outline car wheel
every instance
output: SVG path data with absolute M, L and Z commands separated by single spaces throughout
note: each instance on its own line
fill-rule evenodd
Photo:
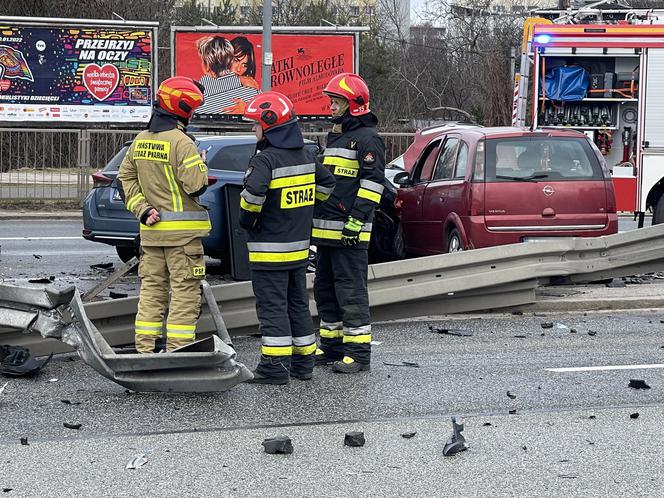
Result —
M 448 236 L 447 248 L 447 252 L 450 253 L 464 251 L 464 246 L 458 231 L 455 227 Z
M 129 261 L 134 257 L 138 257 L 138 249 L 133 247 L 124 247 L 116 246 L 116 251 L 119 258 L 125 263 Z

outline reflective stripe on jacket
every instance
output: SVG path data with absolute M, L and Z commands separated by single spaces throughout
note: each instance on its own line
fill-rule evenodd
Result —
M 211 228 L 208 213 L 192 195 L 200 191 L 208 184 L 207 169 L 193 141 L 180 128 L 155 133 L 147 131 L 139 133 L 130 147 L 120 167 L 118 178 L 125 193 L 126 207 L 141 221 L 153 207 L 160 213 L 160 221 L 150 226 L 140 223 L 141 244 L 147 246 L 171 246 L 184 245 L 194 238 L 207 236 Z
M 305 149 L 285 149 L 269 146 L 251 158 L 245 179 L 240 202 L 240 222 L 249 232 L 248 248 L 250 265 L 254 269 L 288 269 L 306 265 L 308 261 L 312 219 L 315 201 L 327 199 L 334 189 L 334 177 Z
M 316 207 L 312 231 L 312 244 L 341 246 L 341 232 L 349 216 L 366 223 L 360 234 L 360 243 L 351 248 L 366 249 L 369 245 L 372 222 L 375 208 L 380 202 L 384 187 L 385 149 L 383 141 L 378 135 L 374 127 L 362 125 L 359 120 L 350 120 L 342 133 L 329 133 L 326 148 L 323 155 L 323 164 L 334 174 L 336 186 L 330 198 Z

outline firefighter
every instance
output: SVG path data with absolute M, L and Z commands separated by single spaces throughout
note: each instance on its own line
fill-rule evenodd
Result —
M 166 327 L 167 351 L 171 351 L 194 341 L 196 324 L 200 309 L 200 281 L 205 275 L 202 238 L 208 235 L 211 228 L 207 210 L 198 203 L 198 198 L 206 189 L 208 184 L 207 169 L 192 138 L 185 133 L 185 127 L 194 112 L 204 101 L 202 87 L 189 77 L 171 77 L 162 82 L 157 93 L 157 104 L 146 130 L 138 134 L 129 149 L 120 167 L 118 178 L 123 189 L 126 207 L 140 220 L 140 252 L 139 275 L 141 279 L 140 295 L 135 324 L 135 339 L 137 352 L 153 353 L 156 339 L 162 335 L 162 325 L 167 304 L 169 309 Z M 171 292 L 169 305 L 169 288 Z
M 340 373 L 355 373 L 370 369 L 371 341 L 371 329 L 367 285 L 368 249 L 375 207 L 379 204 L 383 190 L 385 159 L 385 147 L 376 130 L 377 118 L 369 109 L 369 90 L 364 80 L 356 74 L 344 73 L 332 78 L 323 91 L 330 99 L 333 127 L 328 136 L 323 162 L 333 173 L 336 180 L 336 188 L 328 200 L 317 207 L 313 222 L 312 242 L 318 249 L 314 293 L 320 319 L 320 347 L 316 352 L 316 365 L 333 363 L 333 370 Z
M 306 280 L 314 205 L 316 200 L 326 200 L 334 189 L 334 177 L 305 147 L 291 100 L 278 92 L 268 91 L 255 97 L 250 101 L 244 114 L 245 119 L 254 121 L 253 129 L 257 138 L 257 151 L 250 161 L 244 181 L 244 189 L 241 194 L 240 225 L 249 231 L 248 249 L 252 283 L 262 338 L 261 359 L 250 382 L 264 384 L 288 384 L 291 376 L 301 380 L 311 380 L 315 363 L 316 337 L 310 312 Z

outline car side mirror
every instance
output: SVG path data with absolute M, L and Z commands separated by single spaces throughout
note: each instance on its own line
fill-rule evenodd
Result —
M 400 172 L 394 176 L 393 181 L 396 184 L 400 186 L 407 186 L 412 185 L 412 183 L 410 179 L 410 173 L 408 172 Z

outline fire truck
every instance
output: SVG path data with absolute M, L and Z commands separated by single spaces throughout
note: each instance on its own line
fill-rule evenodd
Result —
M 634 213 L 642 228 L 646 212 L 653 212 L 653 224 L 664 223 L 664 10 L 628 10 L 596 8 L 602 1 L 587 8 L 562 11 L 538 11 L 540 17 L 528 18 L 525 22 L 520 66 L 515 78 L 513 125 L 535 129 L 570 128 L 583 132 L 594 142 L 612 174 L 618 211 Z

